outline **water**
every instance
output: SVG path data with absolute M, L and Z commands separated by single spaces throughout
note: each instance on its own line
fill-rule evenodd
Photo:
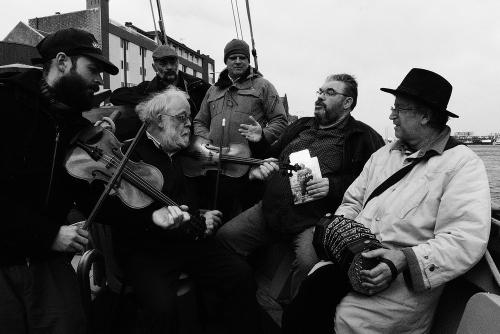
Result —
M 490 186 L 492 202 L 495 206 L 500 206 L 500 145 L 469 145 L 470 148 L 483 160 L 486 167 Z

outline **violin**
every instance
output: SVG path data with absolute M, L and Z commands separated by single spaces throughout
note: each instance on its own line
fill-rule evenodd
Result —
M 97 180 L 108 182 L 119 165 L 123 156 L 121 149 L 123 145 L 109 130 L 99 127 L 93 127 L 78 136 L 74 142 L 75 146 L 66 159 L 65 167 L 69 174 L 77 178 L 90 182 Z M 135 162 L 128 160 L 119 181 L 113 190 L 123 203 L 131 208 L 138 209 L 144 208 L 156 201 L 166 206 L 180 206 L 161 191 L 164 180 L 159 169 L 143 162 Z M 196 238 L 204 236 L 206 226 L 203 217 L 190 213 L 191 218 L 186 224 L 185 229 Z
M 259 159 L 251 158 L 251 153 L 249 147 L 243 144 L 234 143 L 227 147 L 223 147 L 220 153 L 219 148 L 212 146 L 209 141 L 202 137 L 196 136 L 192 141 L 189 147 L 179 155 L 183 166 L 185 176 L 192 177 L 206 175 L 207 171 L 212 170 L 216 171 L 221 168 L 220 172 L 224 175 L 236 178 L 241 177 L 247 173 L 250 167 L 260 165 L 268 161 Z M 302 169 L 298 164 L 293 165 L 285 163 L 279 162 L 279 168 L 282 173 L 288 173 Z

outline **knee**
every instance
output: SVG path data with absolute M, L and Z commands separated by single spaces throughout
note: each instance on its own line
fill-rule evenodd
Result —
M 313 249 L 312 252 L 305 252 L 300 249 L 297 249 L 295 253 L 294 269 L 307 274 L 312 268 L 319 260 Z

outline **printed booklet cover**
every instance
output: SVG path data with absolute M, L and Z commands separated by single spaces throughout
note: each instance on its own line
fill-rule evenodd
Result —
M 308 149 L 307 149 L 290 154 L 290 164 L 297 164 L 302 167 L 299 171 L 293 171 L 289 179 L 294 202 L 296 205 L 312 201 L 314 200 L 308 193 L 306 189 L 308 180 L 323 178 L 322 177 L 317 157 L 311 157 Z

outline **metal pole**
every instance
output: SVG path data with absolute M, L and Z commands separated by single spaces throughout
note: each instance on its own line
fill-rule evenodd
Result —
M 160 40 L 161 44 L 167 44 L 167 37 L 165 31 L 163 17 L 160 0 L 157 0 L 158 13 L 159 19 L 159 27 L 161 32 L 161 36 Z

